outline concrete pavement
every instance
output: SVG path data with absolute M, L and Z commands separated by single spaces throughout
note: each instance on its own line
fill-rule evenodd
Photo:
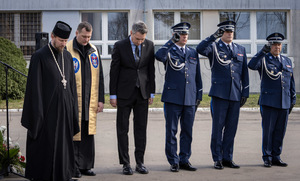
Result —
M 202 111 L 197 111 L 193 132 L 192 155 L 189 161 L 199 169 L 194 172 L 181 170 L 177 173 L 173 173 L 169 171 L 169 166 L 164 153 L 164 143 L 165 125 L 163 112 L 159 111 L 149 112 L 147 147 L 145 157 L 145 165 L 149 170 L 149 174 L 143 175 L 135 172 L 133 176 L 128 176 L 122 175 L 122 167 L 118 162 L 116 131 L 116 112 L 105 112 L 98 115 L 96 142 L 96 155 L 94 172 L 98 175 L 94 177 L 83 176 L 79 181 L 96 181 L 100 180 L 107 181 L 149 180 L 162 181 L 218 180 L 224 181 L 241 180 L 283 180 L 287 181 L 292 180 L 300 180 L 300 146 L 299 142 L 300 134 L 300 111 L 297 110 L 291 114 L 288 125 L 283 148 L 282 159 L 290 165 L 284 168 L 274 166 L 270 168 L 263 167 L 263 163 L 261 157 L 261 142 L 262 136 L 260 112 L 257 109 L 253 110 L 245 110 L 241 111 L 239 125 L 235 141 L 234 154 L 234 161 L 242 167 L 239 169 L 234 169 L 226 168 L 222 170 L 217 170 L 213 169 L 213 162 L 211 157 L 210 146 L 211 122 L 210 112 L 206 110 Z M 10 135 L 12 139 L 20 144 L 22 153 L 25 154 L 26 131 L 20 124 L 21 112 L 14 112 L 10 114 Z M 133 131 L 131 122 L 129 135 L 130 137 L 130 144 L 129 148 L 130 152 L 132 167 L 135 169 Z M 10 181 L 27 180 L 11 174 L 2 180 Z M 6 112 L 0 112 L 0 125 L 6 125 Z

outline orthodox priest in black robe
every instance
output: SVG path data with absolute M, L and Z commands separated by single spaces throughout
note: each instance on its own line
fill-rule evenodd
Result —
M 71 31 L 71 27 L 64 22 L 58 21 L 55 26 L 51 35 L 51 42 L 33 54 L 30 63 L 28 77 L 21 123 L 27 130 L 27 137 L 26 154 L 27 160 L 25 173 L 25 177 L 31 180 L 56 181 L 69 181 L 72 177 L 75 163 L 74 159 L 73 136 L 79 132 L 78 117 L 78 107 L 76 85 L 73 62 L 71 54 L 64 49 Z

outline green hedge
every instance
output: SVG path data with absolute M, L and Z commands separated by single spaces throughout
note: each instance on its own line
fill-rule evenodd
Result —
M 20 49 L 15 46 L 17 45 L 13 44 L 10 40 L 0 37 L 0 61 L 4 62 L 19 71 L 26 75 L 28 71 L 26 67 L 26 62 Z M 20 74 L 10 69 L 8 69 L 8 95 L 9 99 L 20 99 L 24 98 L 25 91 L 26 87 L 26 82 L 27 78 Z M 6 98 L 6 79 L 5 66 L 1 64 L 0 65 L 0 99 L 2 100 Z

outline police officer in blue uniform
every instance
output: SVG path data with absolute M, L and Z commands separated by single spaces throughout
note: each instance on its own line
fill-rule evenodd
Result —
M 288 120 L 288 116 L 296 102 L 295 84 L 293 74 L 292 63 L 290 59 L 280 54 L 282 47 L 282 41 L 284 40 L 284 36 L 279 33 L 273 33 L 265 39 L 269 42 L 249 61 L 248 67 L 253 70 L 257 70 L 261 78 L 261 92 L 259 100 L 260 110 L 261 108 L 263 138 L 262 147 L 263 159 L 265 167 L 270 167 L 273 165 L 286 167 L 287 163 L 283 162 L 280 157 L 282 150 L 282 146 Z
M 172 26 L 173 36 L 171 40 L 170 40 L 156 52 L 156 59 L 164 63 L 166 72 L 165 75 L 165 81 L 161 101 L 164 102 L 164 112 L 166 123 L 166 134 L 165 153 L 171 166 L 170 169 L 173 172 L 178 172 L 179 168 L 191 171 L 195 171 L 196 169 L 189 161 L 191 154 L 192 132 L 196 109 L 202 99 L 202 83 L 198 53 L 193 49 L 187 46 L 186 45 L 188 38 L 189 30 L 191 25 L 187 22 L 183 22 Z M 179 118 L 181 127 L 180 140 L 180 146 L 179 157 L 177 153 L 177 141 L 176 137 Z
M 212 131 L 211 140 L 211 150 L 215 169 L 223 169 L 224 166 L 232 168 L 239 168 L 239 166 L 232 161 L 233 153 L 234 139 L 236 132 L 238 123 L 240 107 L 244 105 L 249 95 L 249 81 L 246 51 L 244 47 L 232 42 L 236 22 L 229 20 L 216 25 L 220 28 L 216 32 L 201 42 L 197 47 L 197 52 L 209 58 L 211 69 L 211 88 L 209 94 L 211 98 Z M 214 41 L 221 36 L 221 39 L 217 42 Z

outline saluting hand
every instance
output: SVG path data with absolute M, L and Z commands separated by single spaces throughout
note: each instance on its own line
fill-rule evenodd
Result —
M 225 31 L 223 27 L 220 27 L 213 35 L 216 39 L 220 37 L 222 37 L 222 36 Z
M 265 54 L 271 51 L 269 50 L 271 49 L 269 44 L 265 44 L 263 48 L 262 49 L 262 50 Z
M 171 41 L 172 39 L 173 43 L 175 43 L 179 41 L 180 40 L 180 36 L 179 33 L 175 32 L 173 35 Z

